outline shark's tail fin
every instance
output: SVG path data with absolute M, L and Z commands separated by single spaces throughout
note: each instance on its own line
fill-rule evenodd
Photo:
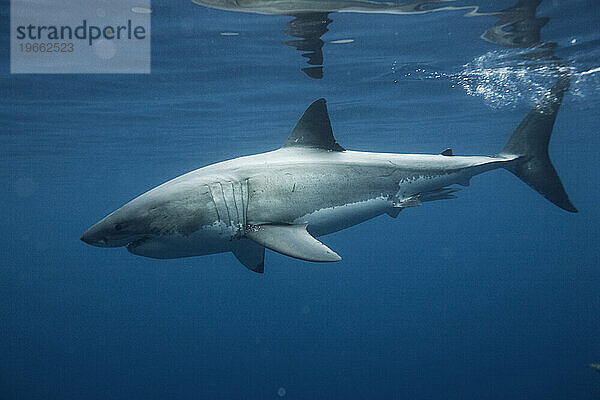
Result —
M 533 108 L 516 129 L 499 156 L 516 156 L 515 162 L 508 163 L 506 168 L 554 204 L 563 209 L 570 212 L 577 212 L 576 208 L 571 204 L 558 175 L 550 160 L 548 152 L 548 146 L 555 119 L 564 94 L 569 88 L 570 80 L 568 76 L 561 76 L 549 93 L 545 95 L 537 106 Z

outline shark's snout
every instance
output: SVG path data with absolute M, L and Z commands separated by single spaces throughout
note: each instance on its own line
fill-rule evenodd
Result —
M 131 232 L 127 229 L 124 228 L 126 222 L 122 219 L 116 219 L 112 216 L 108 216 L 92 226 L 86 231 L 83 234 L 80 239 L 84 242 L 91 245 L 99 247 L 121 247 L 138 238 L 137 232 Z
M 86 230 L 80 238 L 85 243 L 98 247 L 119 247 L 127 245 L 153 233 L 148 231 L 147 221 L 139 219 L 139 215 L 146 215 L 143 208 L 128 206 L 126 205 L 107 216 Z
M 81 240 L 86 243 L 92 245 L 99 247 L 112 247 L 107 245 L 107 241 L 104 239 L 98 239 L 96 240 L 92 239 L 84 234 L 80 239 Z
M 85 232 L 81 237 L 80 240 L 90 245 L 101 247 L 116 247 L 110 244 L 109 240 L 102 235 L 101 229 L 99 229 L 95 226 L 93 226 Z

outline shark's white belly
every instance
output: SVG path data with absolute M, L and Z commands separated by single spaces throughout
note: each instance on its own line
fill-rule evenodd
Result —
M 215 224 L 203 227 L 188 235 L 176 233 L 151 237 L 138 244 L 128 246 L 128 251 L 134 254 L 151 258 L 166 259 L 205 255 L 231 251 L 232 246 L 232 242 L 238 233 L 238 227 L 227 225 L 221 222 L 216 222 Z
M 387 212 L 393 207 L 388 198 L 382 196 L 377 198 L 338 206 L 322 208 L 296 219 L 293 223 L 300 224 L 307 224 L 307 230 L 314 236 L 320 236 L 339 231 L 360 223 Z

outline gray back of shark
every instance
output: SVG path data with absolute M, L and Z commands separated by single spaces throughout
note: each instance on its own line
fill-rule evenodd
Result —
M 231 251 L 248 269 L 263 273 L 265 248 L 299 259 L 316 262 L 340 261 L 341 257 L 315 238 L 344 229 L 382 214 L 387 214 L 395 218 L 401 210 L 430 201 L 454 198 L 459 189 L 450 185 L 467 186 L 471 177 L 496 168 L 507 169 L 556 205 L 570 212 L 576 213 L 548 156 L 548 145 L 554 122 L 563 94 L 569 87 L 568 78 L 560 78 L 558 83 L 527 116 L 515 131 L 504 149 L 496 156 L 454 156 L 450 148 L 437 155 L 379 153 L 346 151 L 334 138 L 324 98 L 311 104 L 299 121 L 282 148 L 269 152 L 220 162 L 185 174 L 153 189 L 128 203 L 90 228 L 81 238 L 87 243 L 103 247 L 126 246 L 131 253 L 154 258 L 177 258 Z

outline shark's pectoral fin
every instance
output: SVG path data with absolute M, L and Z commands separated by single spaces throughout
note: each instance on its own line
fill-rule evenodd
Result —
M 246 237 L 253 240 L 260 245 L 285 255 L 307 261 L 318 262 L 332 262 L 341 260 L 340 256 L 309 234 L 306 229 L 306 225 L 276 225 L 267 224 L 251 227 L 246 233 Z
M 240 239 L 233 248 L 232 252 L 235 256 L 244 266 L 253 271 L 259 273 L 264 273 L 264 256 L 265 250 L 263 246 L 251 240 L 244 239 Z

